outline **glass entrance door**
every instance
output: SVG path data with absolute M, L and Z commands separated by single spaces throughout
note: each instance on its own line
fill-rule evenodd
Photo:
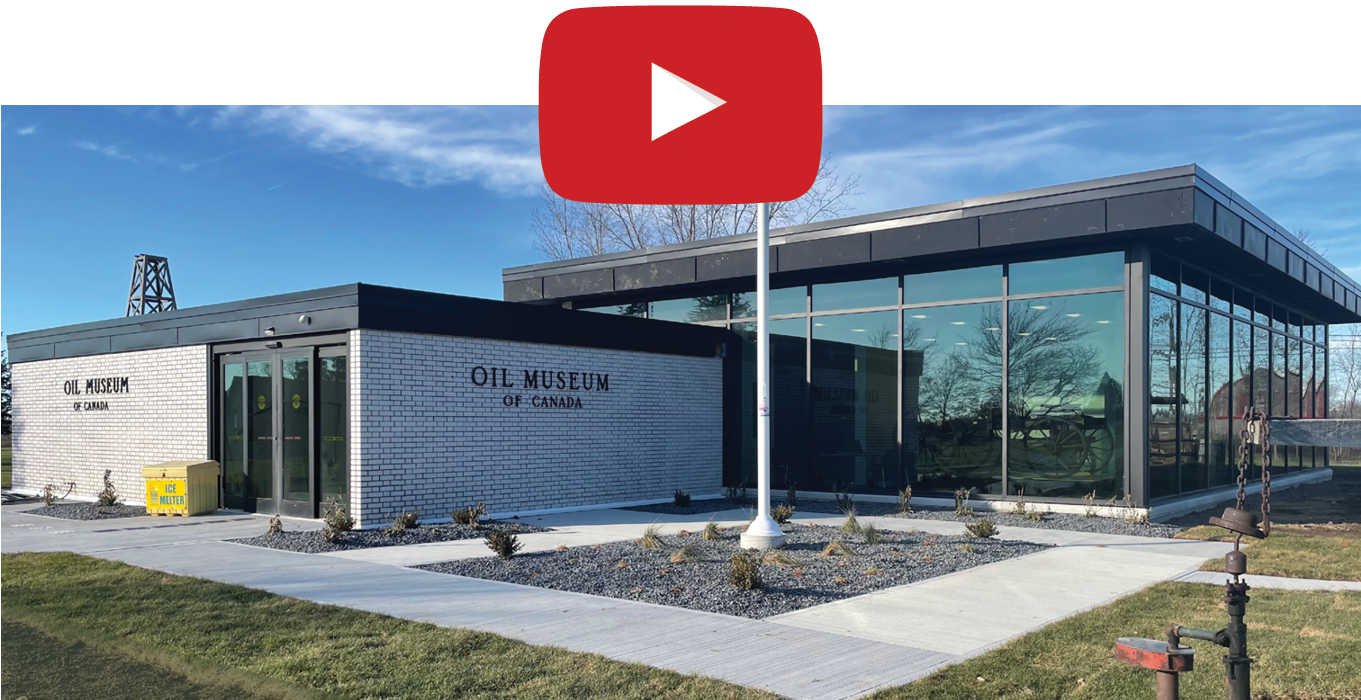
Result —
M 219 356 L 219 449 L 224 506 L 249 512 L 276 513 L 310 518 L 317 517 L 320 498 L 336 496 L 344 500 L 348 494 L 346 367 L 344 348 L 305 348 Z M 325 441 L 318 447 L 319 431 Z

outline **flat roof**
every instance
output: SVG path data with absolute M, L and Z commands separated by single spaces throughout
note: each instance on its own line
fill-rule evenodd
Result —
M 726 336 L 725 329 L 645 319 L 576 312 L 559 308 L 516 304 L 500 301 L 358 283 L 13 334 L 7 337 L 10 360 L 15 363 L 153 349 L 258 340 L 261 348 L 274 339 L 330 334 L 356 329 L 380 330 L 706 357 L 715 356 Z
M 1190 165 L 839 219 L 771 230 L 771 274 L 797 281 L 816 275 L 853 274 L 896 263 L 926 264 L 999 255 L 1060 254 L 1092 246 L 1118 245 L 1141 239 L 1168 248 L 1170 253 L 1251 288 L 1269 284 L 1273 295 L 1329 323 L 1361 322 L 1361 285 L 1198 165 Z M 503 298 L 508 301 L 538 303 L 609 301 L 664 293 L 676 296 L 731 285 L 740 278 L 754 278 L 755 270 L 755 233 L 503 269 Z

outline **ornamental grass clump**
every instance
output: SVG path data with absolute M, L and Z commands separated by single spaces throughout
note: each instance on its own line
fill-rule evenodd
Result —
M 348 514 L 344 504 L 338 496 L 328 499 L 322 506 L 323 521 L 322 536 L 325 541 L 333 543 L 339 541 L 345 533 L 351 531 L 354 527 L 354 519 Z
M 1032 506 L 1025 511 L 1023 518 L 1027 521 L 1044 521 L 1045 511 L 1036 506 Z
M 701 533 L 701 539 L 708 541 L 715 541 L 723 539 L 720 529 L 712 517 L 704 527 Z
M 994 523 L 990 520 L 984 518 L 980 518 L 966 525 L 966 531 L 970 537 L 981 539 L 988 539 L 998 535 L 998 530 Z
M 281 518 L 277 513 L 270 518 L 267 534 L 271 535 L 279 533 L 283 531 L 283 526 Z
M 787 524 L 795 510 L 794 506 L 787 503 L 772 508 L 770 514 L 777 524 Z
M 731 557 L 727 574 L 727 581 L 737 589 L 747 591 L 758 589 L 763 586 L 758 565 L 752 557 L 745 553 L 738 553 Z
M 882 541 L 882 536 L 879 530 L 871 525 L 865 525 L 860 531 L 863 543 L 868 546 L 874 546 L 878 544 Z
M 670 560 L 672 564 L 695 563 L 701 559 L 703 551 L 698 543 L 691 542 L 684 545 L 671 554 Z
M 103 488 L 97 496 L 98 506 L 102 508 L 114 507 L 120 505 L 121 500 L 111 479 L 111 470 L 106 469 L 103 476 Z
M 1017 498 L 1011 512 L 1016 515 L 1026 515 L 1027 511 L 1027 507 L 1023 496 L 1024 490 L 1023 487 L 1018 488 Z
M 402 511 L 394 517 L 392 524 L 383 531 L 387 537 L 395 537 L 403 535 L 407 530 L 416 527 L 419 519 L 419 513 L 416 511 Z
M 846 518 L 840 527 L 841 532 L 849 534 L 855 534 L 860 532 L 861 527 L 856 518 L 856 509 L 852 507 L 844 511 Z
M 1095 490 L 1082 497 L 1084 515 L 1089 518 L 1097 516 L 1099 507 L 1096 504 L 1096 492 Z
M 855 504 L 853 498 L 849 492 L 849 487 L 841 482 L 836 482 L 833 487 L 835 502 L 838 509 L 843 513 L 850 515 L 855 508 Z
M 664 543 L 660 536 L 660 527 L 656 524 L 652 524 L 647 527 L 638 542 L 639 545 L 644 548 L 657 550 L 663 548 Z
M 763 553 L 760 559 L 760 563 L 765 565 L 782 566 L 798 566 L 801 562 L 787 553 L 777 549 L 772 549 Z
M 451 518 L 455 524 L 461 525 L 476 529 L 479 525 L 479 520 L 487 514 L 485 504 L 479 501 L 475 506 L 469 506 L 456 510 L 451 513 Z
M 979 551 L 973 544 L 966 543 L 959 546 L 958 549 L 961 552 L 969 554 L 975 554 Z
M 911 514 L 914 512 L 911 506 L 912 490 L 911 485 L 905 487 L 898 493 L 898 508 L 897 512 L 900 514 Z
M 973 489 L 971 488 L 960 488 L 956 490 L 954 494 L 955 506 L 955 515 L 959 517 L 973 517 L 974 511 L 968 504 Z
M 673 495 L 673 501 L 675 506 L 680 507 L 689 507 L 691 504 L 691 496 L 681 489 L 677 489 Z
M 836 540 L 825 546 L 821 553 L 822 556 L 831 557 L 847 557 L 854 556 L 856 553 L 852 548 L 840 540 Z

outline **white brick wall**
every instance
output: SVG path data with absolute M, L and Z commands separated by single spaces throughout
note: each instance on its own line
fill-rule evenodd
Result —
M 103 470 L 111 468 L 113 482 L 126 503 L 144 503 L 141 467 L 169 460 L 207 458 L 207 370 L 205 346 L 190 346 L 94 356 L 19 363 L 13 364 L 13 485 L 16 491 L 35 493 L 48 483 L 59 485 L 58 496 L 66 491 L 66 482 L 76 482 L 72 498 L 92 499 L 102 488 Z M 127 393 L 86 394 L 86 379 L 128 377 Z M 86 412 L 73 409 L 75 402 L 108 401 L 108 410 Z M 68 380 L 79 380 L 80 395 L 68 395 L 63 387 Z
M 722 360 L 655 354 L 365 330 L 351 331 L 351 507 L 363 526 L 379 525 L 401 509 L 418 509 L 424 517 L 441 518 L 456 508 L 483 500 L 491 512 L 505 513 L 671 497 L 677 487 L 692 493 L 718 492 L 722 478 Z M 526 369 L 609 374 L 609 392 L 532 389 L 522 386 Z M 473 385 L 470 372 L 475 366 L 506 368 L 514 389 Z M 535 395 L 580 397 L 582 409 L 533 408 L 529 403 Z M 507 395 L 522 397 L 519 408 L 503 405 Z

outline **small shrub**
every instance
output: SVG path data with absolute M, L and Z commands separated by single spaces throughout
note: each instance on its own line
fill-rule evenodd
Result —
M 796 566 L 802 563 L 784 551 L 773 549 L 765 552 L 760 559 L 760 564 L 779 566 Z
M 980 518 L 966 525 L 966 531 L 970 537 L 981 539 L 986 539 L 994 537 L 998 532 L 997 528 L 992 521 L 984 518 Z
M 663 549 L 664 543 L 660 536 L 660 526 L 655 524 L 647 526 L 642 536 L 638 542 L 641 547 L 649 549 Z
M 57 501 L 57 497 L 55 495 L 55 484 L 48 484 L 43 487 L 41 497 L 42 502 L 47 506 L 51 506 Z
M 693 563 L 700 559 L 703 551 L 699 544 L 691 542 L 684 545 L 678 549 L 671 555 L 670 560 L 672 564 Z
M 408 517 L 409 513 L 401 512 L 393 518 L 391 525 L 383 530 L 384 535 L 388 537 L 397 537 L 402 535 L 412 526 L 408 523 L 414 523 L 413 519 Z
M 467 526 L 474 529 L 479 527 L 479 520 L 486 515 L 486 508 L 483 502 L 479 502 L 474 506 L 470 506 L 456 510 L 451 513 L 451 517 L 455 524 Z
M 513 532 L 502 530 L 493 530 L 484 537 L 486 546 L 494 552 L 501 560 L 508 560 L 524 547 Z
M 974 513 L 973 509 L 968 505 L 973 489 L 971 488 L 960 488 L 956 490 L 954 494 L 955 504 L 955 514 L 959 517 L 972 517 Z
M 842 482 L 836 482 L 833 486 L 834 497 L 836 506 L 841 512 L 849 514 L 854 510 L 855 506 L 853 498 L 849 492 L 849 487 Z
M 881 572 L 877 567 L 871 566 L 865 570 L 864 574 L 867 576 L 874 576 L 880 574 Z
M 788 523 L 796 508 L 787 503 L 772 508 L 770 513 L 775 522 L 782 525 Z
M 726 580 L 737 589 L 748 591 L 761 588 L 763 584 L 757 563 L 747 553 L 739 553 L 731 557 Z
M 1044 521 L 1045 512 L 1038 507 L 1031 507 L 1026 510 L 1023 515 L 1024 520 L 1029 521 Z
M 910 485 L 905 487 L 898 493 L 898 513 L 903 514 L 911 514 L 914 512 L 910 504 L 912 496 L 912 489 Z
M 325 541 L 334 543 L 340 540 L 345 532 L 351 531 L 354 526 L 354 519 L 349 516 L 345 507 L 338 496 L 328 499 L 322 506 L 323 521 L 322 536 Z
M 860 531 L 864 544 L 868 546 L 873 546 L 879 544 L 882 540 L 881 532 L 871 525 L 865 525 Z
M 834 579 L 834 583 L 839 586 L 847 585 L 851 582 L 847 578 L 838 576 Z
M 111 470 L 106 469 L 103 476 L 103 488 L 99 494 L 97 494 L 98 504 L 101 507 L 113 507 L 120 504 L 121 500 L 111 479 Z
M 1017 499 L 1012 509 L 1012 513 L 1018 515 L 1026 516 L 1027 510 L 1023 495 L 1024 490 L 1023 487 L 1018 488 Z
M 846 518 L 840 527 L 841 532 L 849 534 L 855 534 L 860 532 L 861 527 L 856 518 L 856 509 L 853 507 L 845 511 Z
M 728 500 L 735 501 L 746 501 L 746 488 L 745 483 L 739 483 L 725 487 L 725 496 Z
M 976 554 L 978 550 L 974 545 L 967 543 L 959 545 L 958 550 L 964 553 L 972 554 Z
M 834 557 L 846 557 L 855 556 L 856 552 L 849 546 L 840 540 L 836 540 L 828 544 L 821 552 L 821 556 Z
M 701 537 L 703 540 L 712 541 L 721 540 L 722 536 L 721 532 L 715 521 L 711 518 L 704 527 L 701 533 Z
M 675 506 L 680 507 L 689 507 L 691 504 L 691 496 L 681 489 L 677 489 L 673 495 L 673 501 Z
M 283 531 L 283 525 L 279 515 L 275 514 L 271 518 L 269 522 L 267 534 L 276 534 Z
M 1098 507 L 1095 502 L 1096 500 L 1096 492 L 1095 490 L 1087 494 L 1082 497 L 1084 515 L 1089 518 L 1098 516 Z
M 794 482 L 790 480 L 787 489 L 787 495 L 786 502 L 790 507 L 792 509 L 797 507 L 797 495 Z

